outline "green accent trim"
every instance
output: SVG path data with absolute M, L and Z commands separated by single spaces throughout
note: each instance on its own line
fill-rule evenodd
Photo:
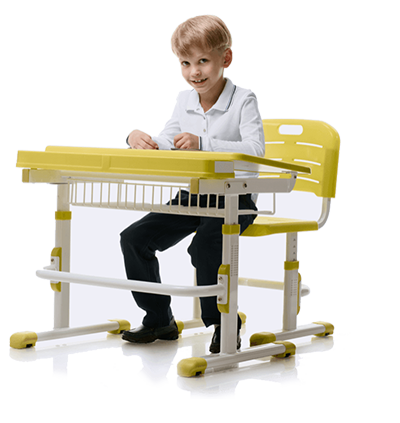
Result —
M 190 181 L 190 193 L 193 194 L 199 194 L 199 178 L 192 178 Z
M 242 312 L 238 312 L 239 316 L 241 320 L 242 324 L 245 324 L 247 320 L 247 318 L 246 314 Z
M 60 270 L 62 270 L 62 248 L 60 247 L 56 247 L 55 249 L 54 247 L 51 253 L 51 257 L 59 257 Z M 57 282 L 59 283 L 50 283 L 51 287 L 52 290 L 56 292 L 61 292 L 61 282 Z
M 275 355 L 272 357 L 280 358 L 284 358 L 289 357 L 293 355 L 295 355 L 296 349 L 296 345 L 288 341 L 277 341 L 273 343 L 275 344 L 284 345 L 286 349 L 285 353 Z
M 22 169 L 22 182 L 25 183 L 29 183 L 30 179 L 30 169 Z
M 176 326 L 177 324 L 179 334 L 181 334 L 184 328 L 184 323 L 182 321 L 176 320 L 175 319 Z
M 59 283 L 50 283 L 51 287 L 52 290 L 56 292 L 61 292 L 61 282 L 57 282 Z
M 23 332 L 19 332 L 14 334 L 10 337 L 10 347 L 17 349 L 20 349 L 27 348 L 35 346 L 38 338 L 37 334 L 34 332 L 27 331 Z
M 55 214 L 55 219 L 58 220 L 71 220 L 72 218 L 72 212 L 70 211 L 56 211 Z
M 219 275 L 226 275 L 228 276 L 228 280 L 227 303 L 225 304 L 217 304 L 218 308 L 218 310 L 222 313 L 229 313 L 230 293 L 230 265 L 228 264 L 223 264 L 219 267 L 218 274 Z
M 287 270 L 294 270 L 299 268 L 299 261 L 285 261 L 284 264 L 284 269 Z
M 225 235 L 239 235 L 240 233 L 240 225 L 229 225 L 223 224 L 222 227 L 222 234 Z
M 334 326 L 331 324 L 326 322 L 318 321 L 317 322 L 313 322 L 314 324 L 323 325 L 325 328 L 325 332 L 317 334 L 314 334 L 314 336 L 323 337 L 330 335 L 332 335 L 334 332 Z
M 266 332 L 259 332 L 261 333 L 256 333 L 251 336 L 250 339 L 250 347 L 266 344 L 272 343 L 276 341 L 276 336 L 274 333 Z
M 207 361 L 203 358 L 195 357 L 184 359 L 179 362 L 177 367 L 178 371 L 178 375 L 184 377 L 193 377 L 204 373 L 207 367 Z
M 116 319 L 109 319 L 109 321 L 114 322 L 118 322 L 119 324 L 119 329 L 111 331 L 108 331 L 108 333 L 113 334 L 119 334 L 124 331 L 129 330 L 130 330 L 131 327 L 130 322 L 126 321 L 128 320 Z

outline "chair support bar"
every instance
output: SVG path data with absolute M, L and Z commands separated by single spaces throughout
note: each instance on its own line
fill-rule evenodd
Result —
M 317 223 L 318 223 L 318 229 L 325 225 L 325 224 L 328 219 L 329 214 L 330 210 L 331 198 L 325 198 L 324 196 L 322 203 L 322 208 L 321 215 Z
M 271 281 L 260 279 L 251 278 L 243 277 L 239 277 L 238 282 L 239 286 L 245 286 L 263 288 L 275 290 L 284 290 L 284 283 L 277 281 Z M 302 297 L 306 296 L 310 294 L 310 289 L 307 285 L 301 284 L 301 295 Z

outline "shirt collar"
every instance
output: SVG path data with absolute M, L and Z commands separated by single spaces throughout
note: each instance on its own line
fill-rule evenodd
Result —
M 222 92 L 219 97 L 217 101 L 213 106 L 212 109 L 216 109 L 224 112 L 228 110 L 232 102 L 233 97 L 237 87 L 233 84 L 229 78 L 224 78 L 226 79 L 226 83 Z M 199 95 L 195 90 L 191 90 L 187 105 L 186 110 L 191 110 L 196 111 L 200 106 Z

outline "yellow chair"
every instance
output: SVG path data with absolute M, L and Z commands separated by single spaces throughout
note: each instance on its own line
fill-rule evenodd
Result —
M 254 346 L 309 335 L 325 336 L 333 333 L 333 327 L 330 323 L 318 322 L 297 328 L 297 317 L 300 307 L 300 300 L 302 288 L 300 276 L 298 272 L 299 264 L 297 260 L 297 232 L 319 230 L 326 222 L 328 218 L 331 198 L 335 198 L 340 140 L 339 135 L 333 127 L 321 121 L 301 120 L 263 120 L 266 145 L 266 158 L 297 164 L 305 165 L 311 168 L 311 174 L 298 176 L 294 190 L 313 193 L 322 199 L 322 206 L 321 215 L 318 221 L 301 220 L 276 217 L 258 216 L 254 222 L 243 232 L 241 236 L 254 237 L 283 233 L 287 233 L 286 248 L 285 274 L 284 282 L 280 283 L 284 292 L 283 323 L 282 332 L 276 333 L 261 332 L 250 337 L 250 345 Z M 277 283 L 240 277 L 239 285 L 260 286 L 275 288 Z M 315 333 L 315 325 L 323 325 L 326 330 L 320 333 Z M 308 293 L 303 288 L 303 295 Z M 260 174 L 261 178 L 267 176 Z

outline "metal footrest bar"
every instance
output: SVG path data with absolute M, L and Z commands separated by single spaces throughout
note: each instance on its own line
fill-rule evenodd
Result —
M 222 285 L 198 286 L 189 287 L 173 285 L 166 285 L 155 283 L 103 277 L 84 275 L 67 272 L 44 270 L 37 270 L 36 275 L 40 278 L 55 281 L 88 285 L 126 290 L 165 295 L 172 295 L 188 297 L 205 297 L 218 296 L 223 294 L 225 289 Z
M 293 355 L 295 348 L 294 344 L 288 343 L 282 343 L 278 344 L 272 344 L 264 346 L 243 349 L 242 351 L 232 354 L 214 354 L 201 357 L 194 357 L 181 360 L 178 364 L 178 375 L 185 377 L 190 377 L 197 376 L 206 372 L 218 370 L 225 368 L 231 367 L 241 362 L 273 356 L 279 356 L 286 355 L 287 350 L 291 349 L 289 355 Z
M 204 327 L 204 323 L 203 323 L 202 319 L 198 318 L 199 319 L 193 319 L 186 321 L 182 321 L 176 320 L 176 323 L 178 327 L 179 333 L 182 333 L 183 330 L 196 328 L 203 327 Z
M 70 337 L 86 335 L 103 332 L 107 332 L 115 334 L 118 334 L 125 330 L 130 330 L 130 323 L 125 320 L 110 320 L 110 322 L 101 324 L 71 328 L 59 328 L 44 332 L 37 333 L 28 331 L 24 332 L 18 332 L 12 335 L 10 339 L 10 346 L 13 348 L 20 349 L 32 347 L 39 341 L 45 341 L 66 338 Z
M 176 323 L 178 327 L 179 333 L 182 333 L 183 330 L 188 329 L 198 328 L 200 327 L 205 328 L 204 323 L 201 318 L 195 318 L 186 321 L 182 321 L 176 320 Z M 243 325 L 246 323 L 247 317 L 245 313 L 239 311 L 238 314 L 240 316 L 242 324 Z
M 300 325 L 297 329 L 285 331 L 271 332 L 261 332 L 254 334 L 250 337 L 250 346 L 253 347 L 278 341 L 282 341 L 294 339 L 302 337 L 316 335 L 314 336 L 323 335 L 327 332 L 327 325 L 331 326 L 331 333 L 333 333 L 333 326 L 327 323 L 319 322 L 310 324 L 301 326 Z
M 178 365 L 178 375 L 185 377 L 190 377 L 197 376 L 206 372 L 219 370 L 231 367 L 241 362 L 273 356 L 279 358 L 285 358 L 294 355 L 296 351 L 296 345 L 288 341 L 293 339 L 311 335 L 320 336 L 327 336 L 332 334 L 334 329 L 332 324 L 324 322 L 316 322 L 311 324 L 301 326 L 297 329 L 285 331 L 280 331 L 275 333 L 263 332 L 255 334 L 250 338 L 250 347 L 232 354 L 216 354 L 200 357 L 194 357 L 181 360 Z

